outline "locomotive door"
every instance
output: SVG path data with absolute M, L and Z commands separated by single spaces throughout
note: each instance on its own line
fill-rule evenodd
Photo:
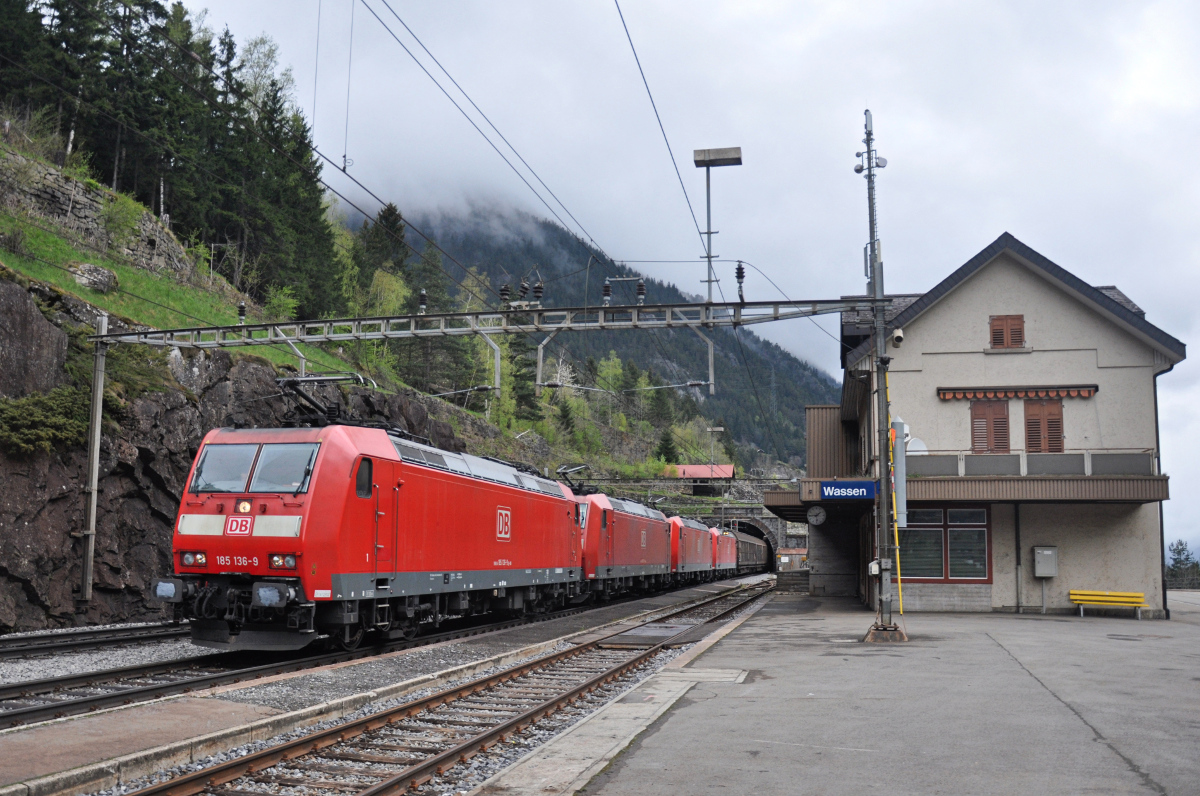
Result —
M 602 513 L 602 526 L 607 530 L 604 537 L 605 555 L 610 575 L 615 560 L 614 553 L 614 540 L 616 533 L 616 513 L 611 514 L 605 509 Z
M 396 530 L 398 493 L 393 475 L 393 464 L 386 460 L 375 460 L 374 465 L 376 469 L 374 486 L 375 498 L 375 573 L 377 578 L 391 574 L 395 569 L 394 559 Z

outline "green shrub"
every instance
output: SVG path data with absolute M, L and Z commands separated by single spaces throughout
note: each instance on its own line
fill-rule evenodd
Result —
M 89 396 L 86 391 L 73 387 L 59 387 L 45 394 L 36 394 L 17 399 L 0 398 L 0 446 L 6 453 L 25 456 L 38 452 L 51 452 L 55 449 L 76 447 L 86 443 L 89 424 Z
M 271 286 L 267 288 L 266 300 L 263 306 L 263 312 L 266 317 L 277 322 L 288 321 L 294 319 L 299 303 L 291 287 L 281 287 Z
M 142 216 L 146 212 L 143 206 L 131 198 L 123 194 L 118 193 L 109 195 L 102 210 L 102 222 L 114 243 L 120 244 L 126 242 L 136 231 L 138 222 Z

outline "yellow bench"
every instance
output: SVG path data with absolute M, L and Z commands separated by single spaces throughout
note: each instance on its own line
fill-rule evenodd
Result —
M 1146 606 L 1144 593 L 1079 590 L 1070 590 L 1069 595 L 1070 601 L 1079 606 L 1079 614 L 1083 618 L 1085 605 L 1108 607 L 1130 607 L 1135 609 L 1137 619 L 1141 620 L 1141 608 Z

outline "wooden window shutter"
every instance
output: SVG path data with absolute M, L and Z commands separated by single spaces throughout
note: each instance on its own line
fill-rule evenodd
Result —
M 973 453 L 1008 453 L 1010 449 L 1010 440 L 1007 401 L 974 401 L 971 405 L 971 448 Z
M 1008 315 L 1004 316 L 990 316 L 990 339 L 992 348 L 1023 348 L 1025 343 L 1024 330 L 1024 320 L 1023 315 Z
M 1007 320 L 1005 316 L 994 316 L 990 318 L 991 324 L 991 348 L 1005 348 L 1007 340 Z
M 1025 407 L 1026 451 L 1030 453 L 1062 453 L 1064 449 L 1063 409 L 1061 400 L 1026 400 Z
M 995 453 L 1006 453 L 1010 452 L 1008 409 L 1007 401 L 995 401 L 993 405 L 991 450 Z
M 1048 453 L 1062 453 L 1064 450 L 1063 409 L 1061 400 L 1045 401 L 1045 416 L 1046 420 L 1045 429 L 1046 448 Z
M 971 403 L 971 448 L 973 453 L 988 453 L 988 435 L 987 431 L 989 411 L 987 407 L 989 402 L 977 401 Z
M 1024 347 L 1024 320 L 1023 315 L 1008 316 L 1008 347 L 1013 348 L 1020 348 Z
M 1025 448 L 1028 453 L 1043 453 L 1044 439 L 1043 428 L 1044 402 L 1038 401 L 1025 401 Z

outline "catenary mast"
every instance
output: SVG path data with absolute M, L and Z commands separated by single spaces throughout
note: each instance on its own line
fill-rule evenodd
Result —
M 877 618 L 872 633 L 897 631 L 892 618 L 891 571 L 892 556 L 890 511 L 892 506 L 889 439 L 890 417 L 887 390 L 887 370 L 890 359 L 886 354 L 886 311 L 883 264 L 878 230 L 875 188 L 876 169 L 886 167 L 887 160 L 878 156 L 874 146 L 873 121 L 870 110 L 864 110 L 865 150 L 857 155 L 862 159 L 855 170 L 861 174 L 864 170 L 868 188 L 869 238 L 866 257 L 870 292 L 873 298 L 875 391 L 876 401 L 875 413 L 877 494 L 875 563 L 878 567 Z

